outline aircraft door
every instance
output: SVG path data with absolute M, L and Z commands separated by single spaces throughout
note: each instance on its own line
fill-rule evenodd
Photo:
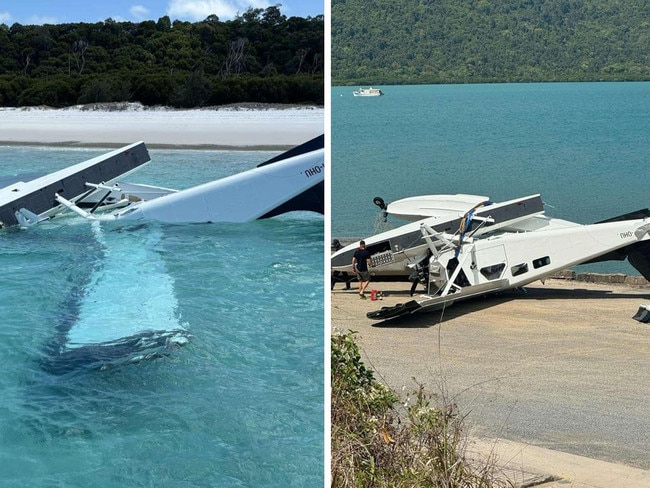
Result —
M 475 249 L 472 254 L 471 261 L 469 268 L 473 283 L 476 284 L 488 282 L 502 278 L 507 265 L 507 256 L 503 245 L 494 245 L 490 247 Z

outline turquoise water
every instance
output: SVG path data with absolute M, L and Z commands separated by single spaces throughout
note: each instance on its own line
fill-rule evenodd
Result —
M 387 202 L 412 195 L 458 193 L 486 195 L 496 202 L 539 192 L 547 205 L 547 215 L 583 223 L 590 223 L 650 206 L 646 182 L 650 152 L 650 83 L 558 83 L 539 84 L 381 86 L 386 96 L 370 98 L 353 97 L 351 87 L 333 87 L 332 92 L 332 193 L 332 237 L 368 236 L 386 228 L 378 220 L 379 210 L 371 203 L 374 196 L 382 196 Z M 581 271 L 638 273 L 625 261 L 577 267 Z
M 0 317 L 0 360 L 3 366 L 0 384 L 0 486 L 61 487 L 284 487 L 323 486 L 323 377 L 323 217 L 312 214 L 300 213 L 246 224 L 202 225 L 133 225 L 101 224 L 101 239 L 91 223 L 72 217 L 24 230 L 8 229 L 0 232 Z M 74 303 L 93 297 L 83 310 L 92 310 L 98 327 L 105 327 L 114 320 L 177 321 L 192 335 L 190 343 L 159 359 L 100 370 L 77 369 L 63 375 L 53 375 L 41 366 L 59 324 L 77 319 Z M 245 170 L 278 153 L 252 152 L 150 150 L 153 162 L 128 180 L 177 188 L 182 188 Z M 103 153 L 104 149 L 1 147 L 0 174 L 57 169 Z M 84 294 L 84 286 L 103 277 L 112 277 L 100 293 Z M 144 303 L 133 296 L 147 295 L 145 288 L 160 291 Z M 114 279 L 119 261 L 123 260 L 120 279 Z

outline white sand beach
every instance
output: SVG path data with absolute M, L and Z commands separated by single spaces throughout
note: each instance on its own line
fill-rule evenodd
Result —
M 197 110 L 147 109 L 138 104 L 123 104 L 118 106 L 72 107 L 63 109 L 39 108 L 0 108 L 0 144 L 94 145 L 119 146 L 142 140 L 150 147 L 239 148 L 246 149 L 292 147 L 324 133 L 324 109 L 320 107 L 229 107 Z

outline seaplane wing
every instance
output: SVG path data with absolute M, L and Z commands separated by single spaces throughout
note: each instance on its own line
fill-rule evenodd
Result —
M 367 248 L 372 255 L 371 273 L 377 276 L 407 276 L 412 272 L 411 266 L 423 258 L 426 253 L 427 245 L 421 233 L 422 223 L 438 232 L 456 235 L 456 240 L 466 233 L 476 236 L 495 232 L 501 229 L 517 232 L 523 229 L 539 229 L 549 226 L 549 220 L 543 217 L 544 208 L 541 196 L 538 194 L 498 203 L 482 204 L 490 199 L 476 196 L 473 200 L 467 200 L 463 208 L 472 205 L 466 212 L 456 211 L 449 211 L 444 219 L 440 213 L 364 239 Z M 352 273 L 352 257 L 359 244 L 358 240 L 336 252 L 331 257 L 331 271 L 338 273 Z M 439 196 L 438 202 L 442 202 L 445 196 Z M 457 205 L 453 202 L 447 209 Z M 444 204 L 440 203 L 438 207 L 442 208 Z M 577 225 L 567 222 L 566 225 Z M 427 197 L 430 202 L 434 199 Z M 480 204 L 473 204 L 476 200 Z
M 83 241 L 89 252 L 78 258 L 83 264 L 73 286 L 61 304 L 61 312 L 53 337 L 47 344 L 40 362 L 43 369 L 52 374 L 68 374 L 90 369 L 104 369 L 169 355 L 178 348 L 188 343 L 192 337 L 187 324 L 181 320 L 174 279 L 160 250 L 164 233 L 160 226 L 142 226 L 130 233 L 115 232 L 113 228 L 93 222 L 90 228 L 76 229 L 76 237 Z
M 430 195 L 411 197 L 394 201 L 384 205 L 382 197 L 376 197 L 373 202 L 384 210 L 386 214 L 409 221 L 418 221 L 426 218 L 433 217 L 442 220 L 451 220 L 461 217 L 474 208 L 491 204 L 489 197 L 463 194 L 455 194 L 451 195 Z
M 30 223 L 34 220 L 41 221 L 67 210 L 56 200 L 55 195 L 60 195 L 72 202 L 82 200 L 97 192 L 97 188 L 88 186 L 87 183 L 101 184 L 109 186 L 150 161 L 148 150 L 143 142 L 137 142 L 70 167 L 27 181 L 14 181 L 0 190 L 0 228 L 21 224 Z M 23 221 L 24 216 L 32 217 Z
M 386 307 L 366 314 L 371 319 L 385 320 L 422 311 L 435 310 L 459 300 L 520 287 L 549 276 L 566 268 L 615 256 L 619 259 L 627 256 L 631 264 L 637 268 L 646 279 L 650 280 L 650 209 L 636 214 L 639 218 L 615 220 L 586 225 L 554 226 L 530 232 L 502 232 L 476 237 L 468 236 L 463 239 L 439 232 L 422 222 L 421 227 L 422 236 L 432 254 L 430 261 L 426 294 L 414 300 L 392 307 Z

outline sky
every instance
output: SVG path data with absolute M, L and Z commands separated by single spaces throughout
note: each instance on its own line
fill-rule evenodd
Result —
M 266 9 L 266 7 L 278 5 L 282 14 L 288 17 L 296 16 L 301 17 L 324 15 L 324 0 L 144 0 L 0 0 L 0 23 L 10 26 L 15 23 L 26 25 L 34 25 L 87 22 L 92 23 L 103 21 L 109 18 L 118 21 L 140 22 L 146 20 L 157 20 L 167 14 L 172 21 L 179 20 L 194 22 L 203 20 L 210 15 L 217 15 L 221 21 L 231 20 L 239 13 L 245 12 L 249 7 Z

